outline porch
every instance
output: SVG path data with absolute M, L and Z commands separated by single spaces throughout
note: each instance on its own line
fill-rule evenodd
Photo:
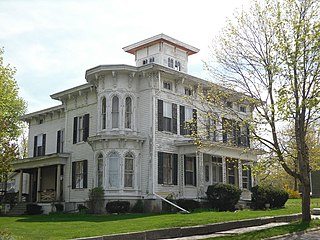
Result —
M 15 181 L 19 184 L 18 187 L 17 197 L 18 202 L 49 202 L 57 201 L 59 202 L 64 200 L 63 185 L 64 167 L 70 154 L 60 153 L 58 154 L 53 154 L 31 158 L 24 159 L 15 161 L 13 164 L 14 171 L 18 173 L 18 181 Z

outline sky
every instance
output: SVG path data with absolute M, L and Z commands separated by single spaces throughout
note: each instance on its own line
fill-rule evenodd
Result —
M 28 103 L 28 112 L 33 112 L 61 104 L 60 102 L 51 99 L 49 95 L 86 83 L 85 76 L 85 71 L 98 65 L 111 64 L 122 64 L 135 65 L 134 56 L 123 51 L 124 47 L 155 35 L 162 33 L 200 49 L 200 53 L 189 56 L 188 73 L 194 76 L 206 78 L 206 74 L 203 68 L 203 62 L 209 58 L 209 48 L 214 38 L 225 24 L 227 17 L 232 18 L 235 9 L 246 7 L 250 0 L 199 0 L 195 1 L 175 0 L 162 0 L 158 1 L 144 0 L 23 0 L 0 0 L 0 47 L 4 47 L 4 61 L 17 69 L 15 77 L 19 87 L 19 94 Z

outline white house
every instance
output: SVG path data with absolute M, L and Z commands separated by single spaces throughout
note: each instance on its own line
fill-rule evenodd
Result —
M 85 77 L 88 83 L 51 95 L 51 98 L 61 101 L 61 105 L 25 115 L 23 119 L 29 124 L 28 158 L 14 162 L 13 167 L 19 176 L 17 190 L 22 189 L 26 178 L 28 183 L 24 190 L 19 192 L 19 201 L 24 195 L 27 201 L 40 203 L 49 202 L 63 202 L 67 211 L 75 209 L 78 204 L 83 204 L 88 198 L 89 189 L 99 186 L 103 187 L 106 201 L 113 200 L 127 200 L 132 203 L 141 198 L 149 211 L 160 211 L 162 204 L 161 198 L 169 195 L 174 198 L 197 199 L 205 198 L 207 186 L 217 182 L 232 183 L 243 189 L 243 198 L 249 197 L 249 189 L 252 183 L 251 168 L 242 167 L 257 160 L 257 152 L 250 148 L 248 135 L 242 136 L 243 141 L 235 141 L 235 145 L 225 144 L 231 136 L 227 134 L 223 136 L 217 135 L 213 140 L 220 143 L 205 150 L 194 145 L 192 139 L 187 136 L 188 130 L 184 129 L 184 122 L 191 118 L 197 119 L 197 110 L 185 100 L 185 95 L 193 95 L 195 87 L 199 84 L 208 85 L 207 81 L 187 74 L 188 57 L 198 52 L 196 48 L 163 34 L 159 34 L 123 48 L 124 51 L 135 56 L 136 66 L 120 65 L 102 65 L 86 70 Z M 252 111 L 249 107 L 234 105 L 230 107 L 248 114 Z M 197 103 L 197 95 L 193 99 Z M 234 161 L 225 161 L 230 158 Z

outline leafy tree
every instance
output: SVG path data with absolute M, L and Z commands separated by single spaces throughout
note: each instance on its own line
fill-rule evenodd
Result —
M 9 65 L 5 65 L 3 59 L 3 55 L 4 51 L 0 47 L 0 92 L 1 90 L 0 99 L 0 182 L 6 181 L 9 174 L 11 170 L 11 162 L 19 157 L 19 153 L 17 143 L 18 137 L 20 136 L 22 128 L 22 123 L 19 118 L 23 115 L 26 109 L 26 105 L 24 101 L 18 96 L 18 87 L 14 77 L 16 70 Z
M 320 84 L 320 25 L 319 2 L 315 0 L 253 0 L 250 8 L 235 13 L 235 21 L 229 20 L 214 43 L 212 50 L 213 62 L 207 62 L 207 67 L 219 84 L 232 88 L 248 96 L 249 105 L 253 107 L 255 111 L 250 120 L 251 124 L 256 127 L 251 129 L 251 134 L 271 156 L 276 158 L 286 172 L 300 181 L 302 186 L 302 221 L 310 221 L 310 151 L 311 147 L 307 140 L 307 134 L 312 126 L 319 118 Z M 290 128 L 292 125 L 294 130 L 291 143 L 296 151 L 297 171 L 290 166 L 287 161 L 287 145 L 289 137 L 284 130 Z

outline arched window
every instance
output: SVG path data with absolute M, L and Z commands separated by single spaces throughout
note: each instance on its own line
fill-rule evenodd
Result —
M 116 96 L 115 95 L 112 99 L 112 128 L 119 128 L 119 98 Z
M 102 129 L 106 129 L 106 99 L 104 96 L 102 100 L 101 111 L 101 127 Z
M 127 153 L 125 157 L 125 161 L 124 178 L 124 187 L 133 187 L 133 183 L 134 169 L 134 158 L 132 154 L 131 153 Z
M 109 155 L 108 173 L 109 173 L 108 175 L 109 187 L 119 188 L 119 182 L 120 177 L 119 172 L 119 161 L 120 159 L 118 154 L 117 153 L 113 153 Z
M 132 99 L 129 97 L 128 96 L 125 100 L 125 128 L 129 128 L 128 129 L 132 128 Z
M 97 159 L 97 187 L 103 187 L 103 155 L 101 154 L 100 153 Z

